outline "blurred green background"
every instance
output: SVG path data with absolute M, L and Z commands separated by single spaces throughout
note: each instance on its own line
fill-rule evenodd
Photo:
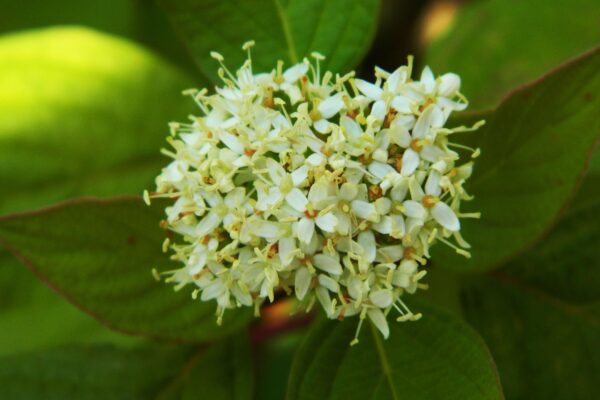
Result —
M 190 52 L 180 39 L 181 31 L 170 22 L 162 8 L 151 0 L 93 0 L 84 2 L 71 0 L 0 0 L 0 215 L 42 207 L 69 198 L 87 195 L 105 196 L 140 193 L 151 186 L 164 161 L 158 152 L 168 131 L 166 122 L 184 119 L 194 108 L 180 93 L 183 89 L 211 84 L 210 77 L 202 75 L 199 59 L 207 56 Z M 443 0 L 387 0 L 382 3 L 374 43 L 358 67 L 359 74 L 369 76 L 375 64 L 390 70 L 405 62 L 407 56 L 414 53 L 418 66 L 431 65 L 435 73 L 453 71 L 460 74 L 473 111 L 493 108 L 511 89 L 537 78 L 550 69 L 600 43 L 600 2 L 596 0 L 530 0 L 522 1 L 488 0 L 459 1 Z M 5 250 L 0 250 L 0 356 L 9 356 L 76 343 L 112 343 L 132 349 L 148 342 L 144 339 L 114 333 L 80 311 L 35 278 L 33 274 Z M 293 334 L 263 346 L 258 385 L 259 398 L 282 398 L 291 357 L 301 335 Z M 586 188 L 593 187 L 600 172 L 600 163 L 595 156 Z M 493 341 L 505 327 L 486 327 L 482 328 Z M 597 306 L 597 297 L 591 296 L 580 301 Z M 598 256 L 589 256 L 586 265 L 598 265 Z M 518 383 L 508 391 L 519 392 Z M 474 302 L 472 290 L 466 300 Z M 586 238 L 596 235 L 596 226 Z M 597 282 L 594 274 L 588 279 Z

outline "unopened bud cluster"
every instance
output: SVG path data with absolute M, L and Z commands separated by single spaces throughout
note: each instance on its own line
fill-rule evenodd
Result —
M 460 212 L 461 201 L 470 199 L 462 185 L 472 172 L 472 162 L 459 163 L 459 150 L 470 150 L 474 158 L 479 152 L 451 142 L 451 135 L 479 127 L 444 128 L 451 112 L 464 109 L 468 103 L 459 92 L 460 78 L 453 73 L 435 78 L 427 66 L 418 80 L 411 79 L 412 61 L 390 73 L 376 67 L 374 84 L 357 78 L 351 73 L 342 76 L 320 71 L 321 54 L 285 69 L 281 61 L 271 73 L 254 73 L 248 44 L 248 58 L 238 71 L 229 72 L 219 54 L 212 53 L 222 66 L 218 72 L 224 84 L 211 94 L 206 90 L 188 92 L 199 107 L 199 115 L 190 117 L 191 122 L 171 124 L 170 149 L 162 151 L 173 160 L 156 179 L 157 188 L 149 197 L 169 197 L 173 202 L 166 210 L 166 227 L 180 236 L 181 240 L 164 243 L 183 268 L 169 272 L 168 280 L 180 286 L 195 285 L 194 298 L 217 302 L 219 321 L 226 309 L 253 305 L 257 311 L 266 299 L 273 301 L 277 293 L 295 294 L 301 307 L 309 309 L 317 301 L 330 319 L 360 315 L 357 332 L 367 316 L 386 338 L 389 333 L 386 315 L 395 309 L 399 320 L 418 320 L 401 299 L 403 295 L 427 287 L 422 281 L 431 246 L 440 240 L 468 257 L 468 245 L 460 235 L 460 218 L 479 216 Z

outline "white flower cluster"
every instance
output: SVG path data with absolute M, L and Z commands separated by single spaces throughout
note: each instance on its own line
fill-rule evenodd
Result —
M 417 320 L 421 314 L 413 314 L 401 299 L 402 295 L 427 286 L 421 282 L 431 246 L 439 239 L 468 257 L 468 244 L 461 238 L 459 217 L 478 217 L 459 212 L 460 201 L 470 199 L 462 186 L 472 171 L 472 161 L 458 166 L 459 154 L 451 148 L 466 148 L 449 142 L 450 135 L 479 127 L 447 129 L 444 125 L 452 111 L 465 109 L 467 102 L 459 92 L 460 78 L 452 73 L 436 78 L 426 66 L 419 80 L 411 80 L 412 61 L 391 73 L 375 68 L 376 83 L 354 78 L 354 72 L 343 76 L 320 71 L 321 55 L 315 53 L 313 62 L 306 60 L 285 70 L 281 61 L 271 73 L 253 73 L 249 42 L 244 46 L 249 58 L 234 75 L 224 66 L 222 55 L 211 53 L 220 64 L 219 75 L 225 84 L 210 95 L 207 90 L 189 91 L 203 115 L 191 117 L 191 123 L 172 123 L 171 150 L 162 150 L 173 160 L 156 179 L 157 191 L 144 197 L 169 197 L 175 202 L 166 209 L 166 227 L 183 237 L 183 244 L 164 243 L 184 266 L 170 273 L 168 281 L 197 286 L 192 295 L 204 301 L 217 300 L 219 322 L 226 309 L 253 305 L 257 311 L 267 297 L 272 302 L 277 292 L 294 293 L 302 307 L 310 308 L 317 300 L 331 319 L 360 315 L 357 333 L 367 316 L 386 338 L 390 332 L 385 316 L 394 308 L 399 314 L 398 320 Z

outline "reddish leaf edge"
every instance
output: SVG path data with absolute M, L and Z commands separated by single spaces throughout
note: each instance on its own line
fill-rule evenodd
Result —
M 497 262 L 475 272 L 481 274 L 496 270 L 525 253 L 533 248 L 549 235 L 571 205 L 576 197 L 590 168 L 591 160 L 597 148 L 600 144 L 600 131 L 596 136 L 596 141 L 591 145 L 586 154 L 584 164 L 573 184 L 569 194 L 557 212 L 551 217 L 543 230 L 536 236 L 526 243 L 512 254 L 502 258 Z M 578 55 L 563 62 L 557 66 L 549 70 L 537 78 L 509 90 L 495 106 L 486 109 L 464 112 L 457 114 L 457 118 L 471 118 L 480 119 L 499 110 L 504 104 L 515 96 L 525 92 L 548 79 L 557 73 L 567 69 L 579 62 L 600 53 L 600 45 L 598 45 Z M 462 271 L 450 268 L 449 270 L 456 272 L 473 273 L 473 271 Z
M 36 265 L 10 243 L 0 237 L 0 246 L 4 247 L 11 254 L 43 283 L 80 311 L 90 316 L 106 328 L 119 333 L 130 336 L 141 337 L 163 342 L 182 345 L 185 344 L 194 344 L 213 341 L 220 338 L 208 338 L 205 340 L 193 340 L 124 328 L 107 320 L 102 316 L 82 305 L 67 292 L 49 278 L 35 266 Z M 91 204 L 104 205 L 123 202 L 130 203 L 139 203 L 143 205 L 143 199 L 139 196 L 126 195 L 104 198 L 89 196 L 82 197 L 66 200 L 52 205 L 29 211 L 18 212 L 0 216 L 0 222 L 13 220 L 25 217 L 32 217 L 63 209 L 70 206 L 76 205 Z M 235 333 L 230 331 L 226 336 Z

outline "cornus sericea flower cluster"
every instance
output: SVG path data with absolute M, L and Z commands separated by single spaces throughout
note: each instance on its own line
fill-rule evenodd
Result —
M 200 115 L 190 117 L 190 123 L 173 123 L 168 141 L 172 149 L 162 151 L 173 160 L 156 179 L 157 191 L 144 197 L 167 197 L 174 201 L 166 210 L 165 226 L 182 237 L 180 243 L 164 243 L 183 268 L 168 272 L 168 280 L 180 286 L 195 285 L 193 296 L 205 301 L 216 300 L 219 323 L 225 310 L 248 305 L 258 309 L 266 299 L 273 301 L 277 292 L 296 295 L 300 306 L 310 309 L 317 301 L 330 319 L 359 315 L 355 344 L 364 319 L 368 317 L 386 338 L 389 333 L 386 315 L 394 309 L 401 321 L 419 319 L 404 303 L 401 296 L 427 287 L 422 282 L 430 247 L 440 240 L 468 257 L 468 245 L 460 235 L 460 217 L 478 217 L 459 212 L 461 201 L 470 199 L 462 185 L 472 172 L 472 161 L 459 164 L 459 154 L 454 148 L 476 151 L 450 142 L 453 133 L 476 129 L 480 124 L 471 127 L 445 128 L 445 124 L 452 111 L 465 109 L 467 102 L 459 92 L 460 78 L 452 73 L 436 78 L 426 66 L 418 81 L 411 78 L 412 60 L 391 73 L 375 68 L 375 84 L 354 77 L 354 72 L 342 76 L 320 71 L 321 54 L 285 69 L 281 61 L 272 72 L 254 74 L 248 43 L 244 46 L 249 58 L 234 74 L 225 67 L 221 54 L 211 54 L 222 65 L 218 72 L 224 84 L 211 95 L 206 89 L 186 91 L 198 105 Z

